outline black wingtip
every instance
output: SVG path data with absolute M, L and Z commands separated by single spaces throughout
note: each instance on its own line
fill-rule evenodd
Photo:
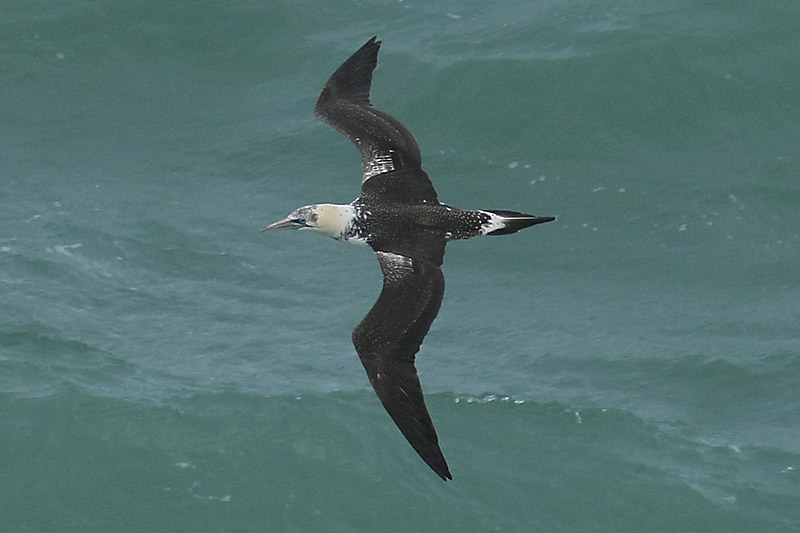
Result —
M 431 467 L 442 480 L 446 482 L 453 479 L 452 475 L 449 470 L 448 465 L 444 462 L 444 458 L 442 456 L 442 460 L 441 464 L 435 467 L 432 464 L 428 463 Z
M 333 100 L 338 98 L 354 102 L 369 103 L 369 96 L 372 79 L 372 74 L 377 64 L 377 57 L 381 42 L 377 40 L 377 36 L 373 36 L 344 62 L 328 79 L 317 102 L 315 110 L 316 115 L 324 121 L 326 113 L 326 106 Z
M 398 424 L 398 427 L 404 435 L 411 446 L 425 463 L 444 481 L 453 480 L 452 475 L 443 453 L 439 447 L 438 440 L 432 425 L 430 429 L 433 433 L 432 440 L 424 441 L 415 438 L 402 427 Z
M 372 61 L 375 65 L 377 62 L 377 55 L 383 41 L 377 40 L 377 36 L 373 36 L 352 55 L 355 56 L 368 56 Z
M 447 463 L 443 454 L 437 443 L 435 444 L 433 449 L 423 450 L 419 449 L 415 444 L 409 441 L 422 459 L 444 482 L 453 479 Z

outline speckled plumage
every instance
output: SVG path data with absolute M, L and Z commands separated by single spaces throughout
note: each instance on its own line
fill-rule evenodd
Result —
M 380 43 L 374 36 L 338 68 L 325 84 L 315 107 L 316 116 L 348 137 L 358 149 L 362 162 L 362 194 L 349 205 L 317 204 L 301 207 L 282 220 L 267 226 L 264 230 L 289 229 L 313 229 L 340 240 L 369 245 L 375 252 L 383 274 L 383 288 L 377 302 L 353 332 L 352 339 L 373 388 L 392 419 L 421 458 L 444 480 L 452 479 L 426 406 L 414 362 L 421 344 L 439 310 L 444 294 L 444 278 L 441 268 L 446 242 L 483 235 L 503 235 L 555 219 L 510 211 L 488 210 L 464 210 L 440 204 L 431 181 L 421 167 L 421 156 L 416 141 L 402 124 L 370 103 L 369 94 Z

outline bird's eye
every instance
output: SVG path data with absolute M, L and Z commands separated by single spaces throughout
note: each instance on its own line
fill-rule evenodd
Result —
M 294 222 L 297 223 L 299 225 L 303 225 L 303 226 L 307 225 L 307 222 L 306 218 L 302 217 L 301 217 L 294 219 L 293 223 Z

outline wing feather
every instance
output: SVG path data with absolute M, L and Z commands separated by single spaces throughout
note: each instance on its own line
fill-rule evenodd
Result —
M 438 442 L 438 437 L 427 409 L 414 361 L 421 344 L 438 312 L 444 293 L 444 277 L 438 266 L 394 253 L 377 252 L 384 279 L 383 289 L 375 305 L 353 332 L 353 342 L 372 385 L 383 405 L 407 440 L 427 464 L 444 480 L 453 479 Z
M 436 202 L 436 195 L 426 174 L 422 171 L 420 150 L 412 134 L 397 120 L 388 114 L 372 106 L 369 98 L 373 72 L 377 64 L 377 57 L 381 42 L 373 37 L 343 63 L 327 81 L 316 103 L 315 114 L 322 121 L 330 125 L 349 138 L 358 149 L 362 163 L 362 185 L 375 176 L 397 172 L 404 182 L 408 182 L 412 187 L 426 189 L 424 200 Z

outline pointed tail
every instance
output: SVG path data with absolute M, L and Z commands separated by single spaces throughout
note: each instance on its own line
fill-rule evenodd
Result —
M 520 230 L 538 224 L 553 221 L 557 217 L 549 216 L 539 216 L 527 214 L 519 212 L 504 210 L 484 210 L 484 212 L 489 213 L 493 215 L 490 228 L 486 235 L 505 235 L 515 233 Z

